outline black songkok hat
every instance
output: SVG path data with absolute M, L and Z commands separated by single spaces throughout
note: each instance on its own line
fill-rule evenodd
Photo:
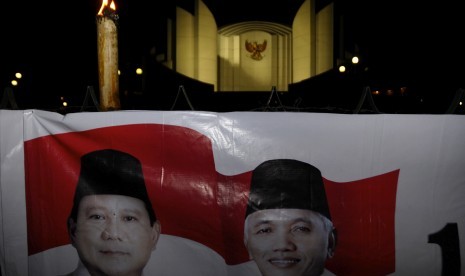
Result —
M 106 194 L 127 196 L 139 199 L 143 201 L 147 210 L 152 224 L 157 220 L 147 192 L 144 178 L 140 161 L 133 156 L 127 153 L 111 149 L 104 149 L 91 152 L 82 156 L 80 173 L 74 197 L 73 207 L 69 218 L 77 219 L 77 213 L 80 201 L 84 196 L 91 195 L 101 195 Z
M 257 166 L 252 173 L 250 192 L 246 212 L 246 217 L 250 214 L 259 210 L 272 209 L 305 209 L 317 212 L 331 220 L 331 218 L 323 181 L 320 170 L 309 164 L 301 161 L 290 159 L 276 159 L 266 161 Z

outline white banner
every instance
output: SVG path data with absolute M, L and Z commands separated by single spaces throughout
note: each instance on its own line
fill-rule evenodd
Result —
M 271 160 L 291 160 L 309 164 L 320 170 L 331 221 L 338 232 L 332 256 L 326 261 L 324 275 L 465 275 L 461 264 L 465 264 L 465 138 L 465 121 L 461 115 L 359 115 L 279 112 L 235 112 L 229 113 L 161 111 L 127 111 L 78 113 L 65 115 L 37 110 L 13 111 L 0 110 L 0 155 L 1 159 L 0 182 L 1 186 L 0 257 L 1 275 L 63 275 L 75 271 L 80 262 L 71 225 L 67 224 L 84 170 L 83 155 L 109 149 L 131 155 L 140 162 L 148 195 L 161 228 L 157 242 L 144 269 L 144 275 L 218 275 L 245 276 L 267 274 L 256 257 L 251 260 L 244 242 L 245 217 L 250 205 L 249 193 L 253 185 L 253 174 L 258 166 Z M 304 253 L 295 253 L 277 267 L 278 275 L 300 275 L 287 272 L 305 262 Z

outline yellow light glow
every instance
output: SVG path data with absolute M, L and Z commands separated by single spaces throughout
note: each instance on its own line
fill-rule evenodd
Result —
M 13 86 L 17 86 L 18 85 L 18 81 L 16 80 L 12 80 L 11 83 Z
M 346 67 L 342 65 L 343 66 L 339 66 L 339 72 L 341 72 L 341 73 L 346 71 Z
M 143 74 L 143 70 L 141 68 L 137 68 L 136 70 L 136 74 L 138 75 L 142 75 Z
M 18 71 L 15 75 L 15 76 L 17 79 L 21 79 L 22 78 L 22 74 L 19 72 Z
M 108 0 L 103 0 L 102 5 L 98 13 L 98 15 L 103 15 L 103 12 L 104 8 L 108 6 Z M 112 10 L 116 11 L 116 5 L 114 1 L 111 1 L 110 5 L 109 6 Z

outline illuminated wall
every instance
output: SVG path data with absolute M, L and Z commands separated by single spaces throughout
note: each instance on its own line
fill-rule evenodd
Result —
M 293 46 L 292 50 L 293 54 L 293 82 L 298 82 L 308 78 L 315 74 L 315 56 L 311 54 L 314 49 L 312 42 L 313 41 L 315 20 L 312 14 L 314 14 L 313 7 L 310 0 L 306 0 L 299 10 L 294 20 L 292 28 L 293 36 Z
M 181 8 L 177 8 L 176 13 L 176 70 L 177 72 L 193 78 L 195 78 L 195 64 L 196 60 L 195 53 L 195 46 L 196 42 L 195 33 L 195 19 L 193 15 Z
M 333 20 L 334 16 L 334 4 L 331 4 L 320 10 L 316 15 L 316 74 L 320 74 L 333 68 L 334 56 L 334 24 Z
M 303 3 L 294 20 L 292 28 L 293 34 L 293 82 L 298 82 L 329 70 L 333 67 L 334 29 L 334 4 L 330 4 L 315 13 L 314 1 L 308 0 Z
M 222 91 L 270 91 L 274 85 L 280 91 L 287 91 L 287 87 L 291 80 L 291 67 L 289 62 L 291 55 L 290 47 L 291 41 L 291 32 L 290 28 L 280 24 L 269 22 L 254 21 L 250 22 L 244 22 L 224 27 L 219 30 L 219 89 Z
M 216 23 L 212 14 L 202 1 L 197 1 L 196 17 L 197 19 L 197 30 L 198 36 L 197 47 L 196 51 L 198 60 L 196 68 L 196 79 L 200 80 L 200 81 L 213 84 L 216 91 L 217 83 L 217 74 L 218 70 L 217 65 L 217 28 Z
M 178 7 L 176 14 L 176 70 L 177 72 L 200 81 L 213 84 L 216 88 L 217 76 L 217 29 L 214 17 L 202 1 L 196 1 L 195 16 L 184 9 Z
M 272 22 L 254 21 L 241 22 L 218 29 L 213 14 L 201 0 L 196 0 L 194 15 L 178 6 L 176 16 L 176 47 L 175 68 L 177 72 L 206 83 L 214 84 L 215 91 L 270 91 L 274 85 L 278 91 L 287 91 L 289 84 L 301 81 L 329 70 L 333 67 L 334 29 L 334 4 L 328 5 L 316 13 L 315 9 L 314 0 L 306 0 L 297 12 L 291 27 Z M 247 43 L 255 45 L 258 49 L 248 49 Z

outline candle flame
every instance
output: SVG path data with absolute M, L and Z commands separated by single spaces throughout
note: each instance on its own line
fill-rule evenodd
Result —
M 106 8 L 104 7 L 108 7 L 108 0 L 103 0 L 102 5 L 98 13 L 98 15 L 103 15 L 103 10 Z M 116 11 L 116 5 L 114 1 L 112 0 L 109 6 L 109 8 L 113 10 L 114 11 Z

